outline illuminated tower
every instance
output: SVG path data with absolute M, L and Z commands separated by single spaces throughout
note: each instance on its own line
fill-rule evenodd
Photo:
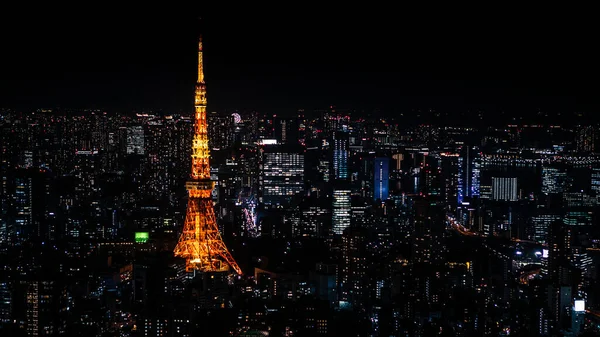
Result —
M 195 270 L 206 272 L 220 272 L 227 271 L 231 268 L 240 275 L 241 270 L 229 252 L 222 239 L 217 226 L 211 195 L 215 183 L 210 180 L 209 149 L 208 144 L 206 107 L 207 103 L 206 96 L 206 88 L 204 80 L 202 50 L 202 42 L 200 38 L 198 54 L 198 78 L 195 91 L 195 111 L 194 134 L 192 142 L 192 164 L 190 180 L 185 184 L 189 195 L 186 216 L 182 233 L 174 252 L 175 256 L 186 258 L 186 270 L 190 271 Z

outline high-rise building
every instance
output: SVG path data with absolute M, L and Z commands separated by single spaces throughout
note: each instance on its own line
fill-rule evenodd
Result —
M 208 128 L 209 147 L 214 150 L 224 149 L 228 148 L 231 144 L 232 140 L 231 136 L 234 123 L 234 116 L 227 114 L 219 114 L 216 112 L 212 112 L 207 116 Z
M 531 217 L 532 230 L 533 234 L 532 236 L 535 241 L 539 243 L 543 244 L 547 243 L 547 239 L 550 225 L 554 222 L 558 221 L 562 218 L 560 214 L 548 213 L 540 213 L 536 215 Z
M 367 265 L 366 254 L 365 250 L 367 237 L 367 230 L 364 228 L 358 228 L 350 227 L 344 231 L 342 238 L 343 245 L 342 252 L 343 257 L 341 275 L 341 288 L 340 301 L 347 302 L 354 308 L 359 308 L 365 304 L 364 298 L 368 293 Z
M 573 307 L 571 309 L 571 331 L 574 336 L 578 336 L 584 328 L 585 322 L 585 316 L 586 312 L 585 305 L 585 299 L 575 299 Z
M 492 200 L 499 201 L 518 201 L 517 190 L 517 177 L 492 177 Z
M 299 124 L 297 118 L 279 118 L 275 120 L 275 137 L 279 143 L 284 144 L 299 144 Z
M 344 132 L 335 132 L 333 139 L 333 169 L 334 179 L 339 180 L 344 180 L 349 178 L 348 170 L 349 154 L 349 138 L 348 133 Z
M 33 226 L 33 182 L 31 177 L 25 176 L 15 178 L 15 191 L 14 195 L 15 199 L 15 213 L 16 215 L 14 219 L 14 234 L 16 241 L 25 241 L 32 234 Z
M 304 154 L 302 150 L 299 146 L 285 145 L 281 146 L 277 145 L 266 145 L 260 148 L 259 177 L 259 201 L 263 204 L 269 207 L 283 207 L 289 204 L 292 198 L 304 190 Z
M 11 322 L 12 314 L 12 295 L 11 282 L 6 280 L 0 280 L 0 328 L 4 324 Z
M 144 130 L 143 126 L 139 125 L 135 125 L 127 128 L 127 154 L 134 154 L 143 155 L 145 152 L 145 147 Z
M 441 162 L 443 185 L 441 195 L 444 201 L 446 207 L 455 212 L 457 207 L 458 194 L 459 166 L 459 155 L 455 153 L 443 153 L 441 156 Z
M 28 336 L 48 336 L 64 334 L 64 327 L 61 323 L 60 315 L 66 311 L 65 287 L 60 286 L 54 281 L 26 281 L 26 288 L 25 298 L 26 310 L 26 324 Z
M 332 216 L 332 225 L 333 233 L 337 235 L 343 234 L 344 230 L 350 226 L 351 220 L 351 191 L 349 187 L 342 186 L 334 187 L 333 193 Z
M 586 125 L 584 126 L 579 126 L 577 129 L 577 136 L 576 143 L 577 151 L 582 152 L 594 152 L 595 148 L 595 139 L 596 141 L 595 127 L 590 125 Z
M 459 206 L 463 202 L 464 198 L 480 196 L 480 182 L 481 160 L 479 149 L 476 147 L 466 146 L 462 148 L 461 153 L 458 159 L 458 167 L 459 171 L 458 182 L 458 202 Z
M 595 193 L 600 194 L 600 168 L 592 168 L 591 177 L 591 190 L 597 192 Z
M 390 161 L 389 158 L 379 157 L 374 159 L 374 200 L 379 200 L 383 202 L 387 200 L 389 196 L 389 165 Z
M 553 284 L 557 286 L 567 283 L 564 276 L 565 267 L 569 264 L 569 260 L 571 257 L 571 248 L 572 232 L 570 226 L 568 226 L 559 221 L 550 224 L 547 241 L 548 240 L 549 255 L 548 264 L 549 275 Z
M 55 231 L 55 223 L 49 219 L 50 182 L 48 174 L 44 170 L 28 169 L 17 169 L 2 183 L 6 187 L 5 192 L 12 202 L 6 204 L 5 217 L 0 218 L 0 242 L 6 242 L 17 245 L 30 239 L 35 238 L 48 239 L 51 233 Z
M 442 171 L 441 167 L 437 166 L 437 163 L 427 163 L 420 171 L 419 188 L 420 192 L 425 195 L 432 196 L 438 196 L 442 194 L 442 190 L 444 187 L 442 181 Z
M 75 177 L 75 199 L 77 204 L 82 205 L 87 205 L 95 196 L 98 191 L 98 178 L 97 180 L 98 170 L 99 152 L 90 150 L 80 150 L 75 152 L 75 155 L 73 160 L 74 164 L 74 168 L 73 172 Z
M 325 204 L 324 200 L 316 195 L 312 195 L 303 199 L 301 206 L 301 212 L 300 221 L 297 228 L 293 229 L 294 234 L 295 236 L 318 237 L 324 237 L 329 229 L 331 228 L 331 207 Z
M 557 167 L 547 166 L 543 166 L 542 171 L 542 192 L 547 195 L 552 194 L 561 193 L 569 189 L 569 178 L 566 172 L 562 169 Z
M 411 236 L 413 241 L 412 254 L 412 258 L 413 262 L 423 264 L 439 264 L 444 260 L 445 254 L 445 224 L 443 206 L 437 197 L 424 197 L 415 199 L 413 204 L 414 212 L 414 225 L 413 232 Z

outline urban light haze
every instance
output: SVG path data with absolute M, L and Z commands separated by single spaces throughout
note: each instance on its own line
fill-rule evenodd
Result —
M 327 13 L 309 9 L 198 10 L 194 6 L 181 8 L 101 9 L 75 15 L 68 11 L 10 12 L 2 22 L 2 74 L 0 86 L 0 336 L 95 336 L 99 337 L 198 336 L 595 336 L 600 334 L 600 226 L 600 141 L 597 66 L 582 34 L 572 35 L 569 46 L 552 32 L 508 31 L 505 24 L 485 29 L 476 19 L 448 22 L 430 15 L 419 17 L 407 9 Z

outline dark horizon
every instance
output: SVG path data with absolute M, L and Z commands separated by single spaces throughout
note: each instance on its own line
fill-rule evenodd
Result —
M 598 84 L 592 80 L 597 72 L 583 52 L 571 53 L 552 46 L 552 36 L 510 36 L 502 30 L 479 36 L 467 36 L 456 30 L 431 27 L 430 31 L 414 28 L 419 19 L 404 20 L 400 23 L 382 17 L 362 18 L 359 25 L 346 18 L 321 15 L 273 17 L 265 14 L 204 13 L 200 29 L 197 21 L 198 12 L 181 10 L 170 15 L 156 12 L 114 14 L 98 13 L 76 18 L 65 15 L 14 17 L 4 24 L 26 26 L 37 33 L 7 36 L 5 43 L 8 58 L 1 84 L 0 107 L 31 109 L 45 107 L 94 108 L 125 112 L 133 110 L 165 110 L 175 112 L 192 110 L 196 63 L 196 39 L 201 29 L 205 45 L 205 67 L 209 111 L 254 110 L 269 113 L 292 113 L 299 109 L 322 109 L 333 104 L 340 108 L 363 110 L 379 110 L 390 113 L 430 108 L 449 113 L 483 110 L 518 115 L 539 112 L 596 112 Z

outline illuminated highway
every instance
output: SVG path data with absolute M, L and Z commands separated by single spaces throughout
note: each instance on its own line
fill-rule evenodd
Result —
M 464 236 L 468 236 L 472 237 L 475 236 L 480 237 L 479 233 L 473 232 L 466 228 L 461 224 L 453 217 L 447 214 L 446 219 L 450 225 L 450 227 L 456 231 L 460 234 Z M 541 271 L 540 267 L 529 271 L 524 272 L 520 275 L 518 279 L 520 284 L 527 285 L 532 277 L 539 274 Z M 543 246 L 547 248 L 547 245 L 542 245 L 537 242 L 529 240 L 512 239 L 513 242 L 524 243 L 529 243 Z
M 520 283 L 525 285 L 528 284 L 530 278 L 540 273 L 541 271 L 542 270 L 538 268 L 527 272 L 525 272 L 519 277 L 519 281 Z
M 470 231 L 461 224 L 456 221 L 454 217 L 449 216 L 448 214 L 446 217 L 447 220 L 450 224 L 452 228 L 462 235 L 469 236 L 479 236 L 478 233 L 472 232 Z
M 588 314 L 595 316 L 596 318 L 600 318 L 600 313 L 599 311 L 587 309 L 586 312 Z

